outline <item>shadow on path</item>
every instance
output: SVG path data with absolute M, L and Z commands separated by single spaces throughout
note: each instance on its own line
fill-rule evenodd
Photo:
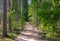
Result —
M 46 38 L 41 36 L 42 35 L 43 35 L 45 34 L 41 32 L 36 28 L 38 27 L 35 27 L 28 23 L 27 22 L 23 31 L 21 33 L 14 41 L 47 41 L 47 39 Z M 40 34 L 40 35 L 39 36 L 39 34 Z

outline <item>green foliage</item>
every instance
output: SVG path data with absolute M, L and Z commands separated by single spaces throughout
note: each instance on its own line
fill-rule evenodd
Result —
M 24 19 L 20 19 L 18 22 L 18 26 L 21 27 L 25 24 L 24 21 Z
M 12 0 L 10 4 L 11 6 L 7 9 L 9 10 L 8 14 L 8 18 L 9 16 L 11 20 L 11 26 L 13 30 L 18 28 L 19 27 L 23 28 L 21 27 L 23 26 L 25 21 L 24 18 L 24 14 L 21 13 L 21 3 L 19 3 L 18 4 L 18 0 Z M 20 2 L 20 0 L 19 1 Z
M 52 37 L 50 38 L 57 37 L 55 36 L 59 33 L 57 33 L 58 27 L 59 26 L 57 26 L 60 15 L 59 10 L 60 12 L 59 8 L 60 10 L 60 4 L 54 7 L 53 4 L 54 3 L 45 2 L 40 4 L 40 9 L 38 11 L 38 15 L 40 19 L 41 24 L 39 28 L 42 29 L 45 33 L 46 31 L 46 37 Z M 54 2 L 55 2 L 55 1 L 54 0 Z
M 37 0 L 32 0 L 31 4 L 29 8 L 29 17 L 30 15 L 29 20 L 34 24 L 38 23 L 37 22 L 37 17 L 38 19 L 37 12 Z
M 22 13 L 24 17 L 24 20 L 27 21 L 28 21 L 28 0 L 22 0 Z
M 37 3 L 37 0 L 32 0 L 32 2 L 29 8 L 29 15 L 30 17 L 31 15 L 30 20 L 34 22 L 37 16 L 38 20 L 39 18 L 39 22 L 40 24 L 39 29 L 43 30 L 46 34 L 46 37 L 49 38 L 53 38 L 57 36 L 58 34 L 59 32 L 60 34 L 59 30 L 60 31 L 58 27 L 58 24 L 60 16 L 60 0 L 46 0 L 45 2 L 41 2 Z M 38 6 L 38 7 L 37 8 L 37 6 Z

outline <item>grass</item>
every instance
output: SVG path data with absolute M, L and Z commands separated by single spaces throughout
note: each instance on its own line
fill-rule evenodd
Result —
M 7 26 L 7 30 L 8 34 L 7 32 L 7 37 L 2 38 L 2 24 L 0 24 L 0 41 L 13 41 L 20 33 L 23 29 L 22 27 L 17 27 L 16 29 L 12 27 L 12 31 L 13 30 L 10 34 L 9 32 L 8 24 Z
M 0 41 L 14 41 L 12 39 L 8 38 L 2 38 L 4 39 L 0 39 Z
M 7 35 L 8 36 L 3 38 L 1 37 L 0 38 L 0 41 L 12 41 L 19 35 L 22 30 L 21 31 L 19 30 L 17 31 L 15 31 L 11 33 L 8 32 Z M 2 35 L 2 32 L 0 30 L 0 36 L 3 36 Z
M 19 35 L 20 31 L 19 29 L 14 31 L 10 33 L 8 31 L 7 36 L 7 37 L 2 38 L 1 35 L 2 37 L 2 28 L 0 24 L 0 41 L 12 41 Z
M 14 39 L 15 38 L 19 35 L 16 33 L 8 33 L 7 37 L 2 38 L 2 37 L 1 38 L 0 40 L 3 41 L 13 41 Z M 1 31 L 0 33 L 0 37 L 1 35 L 2 36 Z

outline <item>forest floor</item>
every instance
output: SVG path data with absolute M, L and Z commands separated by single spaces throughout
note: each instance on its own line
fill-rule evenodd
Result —
M 28 23 L 27 22 L 23 31 L 22 31 L 18 37 L 13 40 L 16 41 L 49 41 L 47 39 L 39 35 L 40 34 L 38 33 L 43 34 L 41 30 L 40 32 L 37 28 L 38 27 L 35 27 L 32 25 Z

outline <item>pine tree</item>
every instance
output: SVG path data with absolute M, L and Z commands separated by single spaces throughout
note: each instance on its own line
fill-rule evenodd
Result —
M 28 21 L 28 0 L 22 0 L 22 14 L 24 14 L 24 17 L 25 21 Z
M 7 0 L 2 0 L 4 1 L 4 5 L 3 8 L 4 6 L 3 11 L 3 35 L 4 37 L 7 36 L 7 7 L 6 9 L 7 5 L 6 7 L 7 3 Z

